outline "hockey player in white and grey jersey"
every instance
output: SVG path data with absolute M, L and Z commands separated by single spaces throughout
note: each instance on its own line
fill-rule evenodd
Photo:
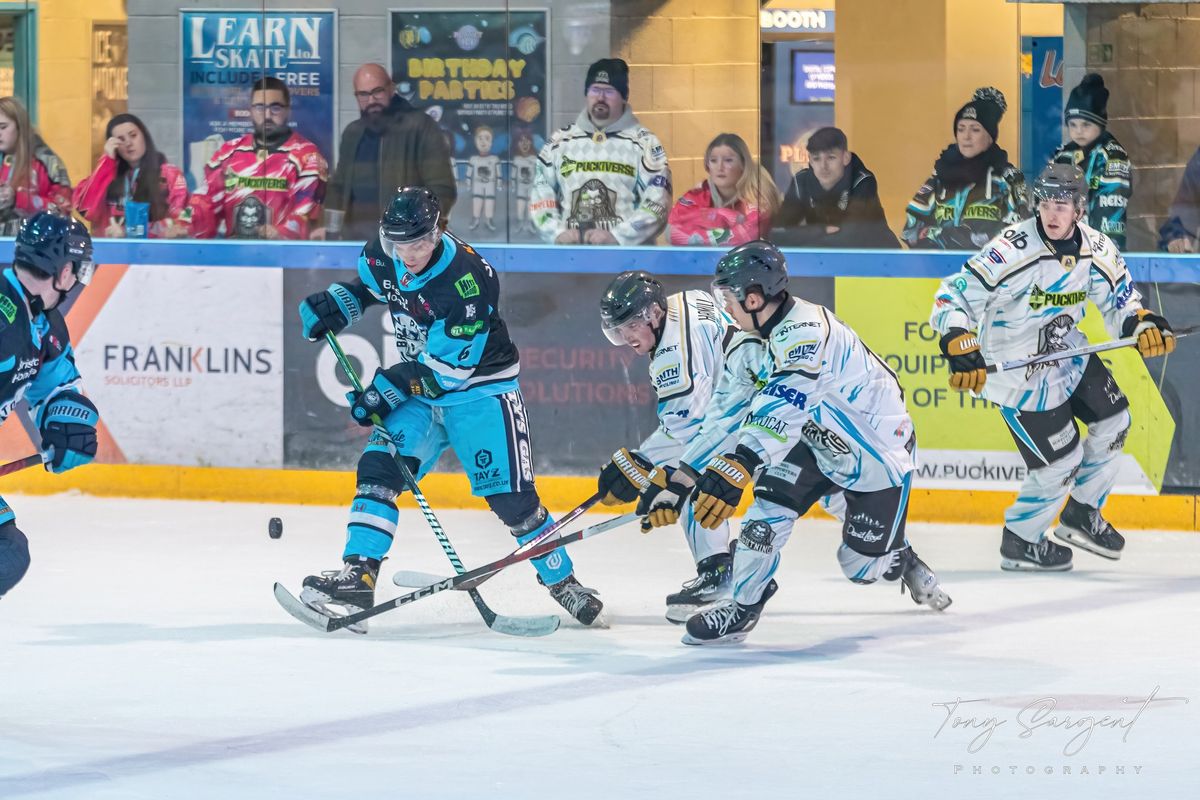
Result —
M 1107 236 L 1082 222 L 1087 190 L 1081 171 L 1072 165 L 1052 164 L 1043 171 L 1034 186 L 1035 217 L 1008 227 L 940 284 L 929 323 L 942 335 L 941 348 L 949 363 L 952 387 L 997 403 L 1029 471 L 1015 503 L 1006 512 L 1001 547 L 1002 569 L 1067 570 L 1072 566 L 1072 550 L 1048 540 L 1046 533 L 1066 497 L 1055 536 L 1109 559 L 1118 559 L 1126 542 L 1101 516 L 1101 508 L 1116 479 L 1118 459 L 1131 423 L 1128 401 L 1099 357 L 1074 357 L 988 376 L 986 364 L 1083 347 L 1088 341 L 1078 327 L 1090 299 L 1100 311 L 1113 337 L 1138 336 L 1138 349 L 1145 358 L 1172 352 L 1176 341 L 1166 320 L 1142 307 L 1141 298 L 1117 248 Z M 1088 436 L 1081 443 L 1077 419 L 1087 424 Z
M 615 345 L 631 347 L 637 354 L 650 356 L 649 374 L 656 396 L 659 425 L 638 447 L 618 449 L 599 474 L 598 485 L 604 503 L 613 505 L 632 502 L 650 487 L 652 474 L 665 485 L 666 478 L 698 461 L 701 466 L 744 416 L 741 400 L 755 385 L 747 370 L 761 360 L 761 341 L 738 331 L 706 291 L 692 290 L 666 296 L 660 281 L 641 270 L 623 272 L 609 284 L 599 304 L 604 335 Z M 683 623 L 696 609 L 728 594 L 731 562 L 728 525 L 710 531 L 700 528 L 689 513 L 683 519 L 683 530 L 697 566 L 697 577 L 667 597 L 667 620 Z M 737 373 L 738 383 L 722 379 L 730 367 Z M 740 381 L 749 381 L 747 390 Z
M 763 337 L 768 349 L 769 379 L 753 397 L 748 416 L 738 430 L 733 450 L 711 458 L 696 484 L 692 509 L 701 528 L 724 526 L 756 472 L 755 500 L 743 522 L 733 559 L 733 598 L 689 618 L 685 644 L 740 642 L 755 625 L 764 606 L 778 588 L 773 576 L 796 519 L 825 495 L 842 494 L 845 502 L 843 536 L 837 559 L 848 579 L 863 584 L 901 579 L 917 602 L 941 611 L 951 603 L 934 574 L 909 546 L 905 533 L 908 497 L 915 460 L 915 432 L 896 375 L 844 324 L 823 307 L 792 297 L 787 290 L 786 259 L 772 244 L 758 240 L 733 249 L 718 263 L 713 293 L 738 325 Z

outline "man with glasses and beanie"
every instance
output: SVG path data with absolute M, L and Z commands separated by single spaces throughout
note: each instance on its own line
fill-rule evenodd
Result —
M 262 77 L 253 84 L 249 108 L 255 130 L 221 146 L 205 166 L 206 192 L 193 195 L 195 211 L 193 227 L 198 238 L 211 238 L 223 233 L 226 238 L 263 239 L 304 239 L 320 213 L 328 177 L 327 162 L 315 144 L 290 127 L 290 94 L 284 82 L 274 77 Z
M 354 95 L 362 116 L 343 129 L 336 165 L 325 198 L 325 217 L 323 225 L 312 232 L 311 238 L 359 240 L 374 237 L 383 209 L 398 186 L 425 186 L 437 196 L 446 220 L 457 197 L 455 178 L 451 169 L 451 154 L 437 122 L 396 93 L 395 84 L 383 65 L 371 63 L 359 67 L 353 78 Z
M 41 434 L 40 449 L 46 470 L 57 474 L 92 461 L 97 451 L 98 409 L 81 393 L 81 381 L 61 307 L 73 293 L 90 281 L 93 271 L 91 238 L 81 222 L 44 211 L 24 220 L 16 235 L 12 265 L 4 269 L 0 281 L 0 424 L 21 401 L 26 403 L 30 419 Z M 20 582 L 30 563 L 28 540 L 15 523 L 15 515 L 6 502 L 0 497 L 0 598 Z
M 651 244 L 664 228 L 672 202 L 671 179 L 666 153 L 658 138 L 637 120 L 629 104 L 629 67 L 622 59 L 602 59 L 589 66 L 585 82 L 585 105 L 575 122 L 555 132 L 539 154 L 530 201 L 530 216 L 544 241 L 559 244 L 619 244 L 624 246 Z
M 307 297 L 299 306 L 303 335 L 313 342 L 358 322 L 368 306 L 386 304 L 394 326 L 396 351 L 389 366 L 378 368 L 361 392 L 349 393 L 351 418 L 367 428 L 380 419 L 393 441 L 375 431 L 358 463 L 356 493 L 351 505 L 342 568 L 305 578 L 300 599 L 316 611 L 333 616 L 336 605 L 349 614 L 372 607 L 379 566 L 391 547 L 399 520 L 396 497 L 408 488 L 394 459 L 401 456 L 418 481 L 431 470 L 446 447 L 452 448 L 467 472 L 473 495 L 482 497 L 520 544 L 533 540 L 554 522 L 535 489 L 528 415 L 518 385 L 519 354 L 499 313 L 499 275 L 470 245 L 442 229 L 442 211 L 437 197 L 425 187 L 399 188 L 385 210 L 376 235 L 366 242 L 359 257 L 357 277 Z M 584 625 L 603 627 L 601 600 L 575 578 L 570 556 L 561 548 L 532 561 L 538 580 L 570 615 Z M 365 627 L 349 626 L 351 631 L 366 633 Z

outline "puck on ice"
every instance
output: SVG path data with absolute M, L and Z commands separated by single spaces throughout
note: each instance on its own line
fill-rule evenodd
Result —
M 270 518 L 268 531 L 270 538 L 277 539 L 281 538 L 283 531 L 283 524 L 281 518 Z

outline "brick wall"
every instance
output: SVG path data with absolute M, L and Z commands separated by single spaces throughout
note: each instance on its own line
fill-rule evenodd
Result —
M 660 137 L 669 156 L 677 196 L 704 179 L 703 159 L 706 146 L 717 133 L 732 132 L 743 137 L 757 156 L 759 120 L 759 41 L 757 0 L 613 0 L 611 28 L 613 55 L 630 63 L 630 101 L 639 119 Z
M 1155 250 L 1158 230 L 1177 189 L 1183 168 L 1200 143 L 1200 3 L 1160 3 L 1156 4 L 1106 4 L 1071 7 L 1069 13 L 1078 15 L 1076 30 L 1082 52 L 1070 57 L 1064 76 L 1064 92 L 1069 92 L 1088 70 L 1100 73 L 1110 91 L 1109 108 L 1110 130 L 1129 152 L 1134 165 L 1133 179 L 1134 195 L 1129 210 L 1129 250 Z

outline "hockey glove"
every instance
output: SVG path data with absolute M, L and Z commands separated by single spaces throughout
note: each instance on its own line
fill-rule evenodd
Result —
M 393 379 L 388 370 L 380 368 L 376 372 L 372 380 L 362 392 L 352 391 L 346 394 L 351 403 L 350 410 L 354 421 L 365 427 L 370 427 L 378 421 L 381 425 L 389 414 L 400 406 L 409 396 L 403 383 Z
M 640 492 L 649 486 L 648 476 L 654 468 L 653 464 L 641 454 L 622 447 L 614 453 L 609 463 L 603 467 L 598 478 L 598 492 L 604 505 L 614 506 L 630 503 L 637 499 Z
M 690 470 L 685 465 L 677 469 L 655 468 L 648 476 L 649 486 L 643 490 L 639 498 L 635 513 L 643 517 L 642 531 L 647 532 L 654 528 L 675 524 L 678 520 L 684 506 L 690 496 L 696 480 L 689 474 Z
M 961 328 L 953 328 L 940 339 L 940 348 L 948 361 L 951 372 L 949 384 L 955 391 L 981 391 L 987 380 L 986 364 L 980 352 L 980 344 L 977 336 Z
M 68 390 L 50 400 L 42 411 L 39 426 L 42 433 L 41 448 L 46 457 L 45 469 L 54 473 L 60 473 L 91 462 L 97 453 L 97 434 L 98 412 L 93 403 L 82 395 Z
M 1122 325 L 1122 338 L 1137 336 L 1137 348 L 1144 359 L 1173 353 L 1176 343 L 1175 337 L 1169 324 L 1166 319 L 1146 309 L 1138 309 L 1135 316 L 1128 317 Z
M 313 294 L 300 303 L 299 309 L 304 337 L 311 341 L 317 341 L 328 332 L 336 334 L 361 319 L 363 311 L 362 304 L 349 287 L 339 283 L 334 283 L 326 291 Z
M 751 477 L 758 464 L 757 459 L 746 448 L 739 448 L 736 453 L 715 457 L 709 463 L 696 485 L 694 507 L 695 518 L 701 527 L 710 530 L 716 528 L 734 514 L 744 491 L 751 481 Z

